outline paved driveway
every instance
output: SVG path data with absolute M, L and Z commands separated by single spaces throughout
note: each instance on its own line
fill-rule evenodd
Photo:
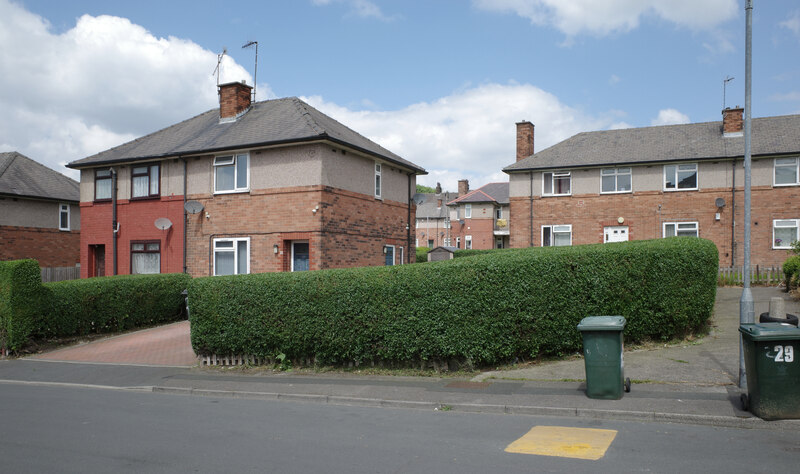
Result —
M 176 323 L 144 330 L 65 348 L 31 357 L 33 359 L 82 362 L 166 366 L 192 366 L 197 363 L 197 359 L 191 347 L 189 321 L 182 321 Z

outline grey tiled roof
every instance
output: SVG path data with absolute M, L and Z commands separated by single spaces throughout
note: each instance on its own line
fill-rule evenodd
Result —
M 415 195 L 415 199 L 422 199 L 422 202 L 417 206 L 416 217 L 418 219 L 430 218 L 433 219 L 442 219 L 446 217 L 447 212 L 446 203 L 457 197 L 457 193 L 451 192 L 444 192 L 438 195 L 434 193 L 418 193 Z M 442 207 L 437 207 L 440 197 L 442 200 Z
M 589 132 L 581 133 L 504 168 L 505 172 L 525 171 L 529 170 L 629 164 L 742 157 L 744 153 L 744 137 L 724 137 L 722 133 L 722 121 L 701 123 Z M 752 118 L 751 152 L 753 157 L 778 154 L 800 153 L 800 115 Z
M 495 202 L 498 204 L 509 204 L 509 183 L 505 183 L 489 183 L 468 193 L 467 194 L 448 203 L 449 205 L 453 204 L 487 202 Z
M 219 123 L 219 108 L 214 109 L 174 125 L 89 157 L 71 162 L 68 167 L 79 168 L 123 162 L 142 161 L 188 154 L 208 153 L 226 150 L 327 139 L 410 169 L 419 174 L 426 174 L 424 169 L 400 157 L 317 110 L 296 97 L 255 102 L 248 111 L 235 122 Z
M 0 157 L 0 195 L 6 195 L 50 199 L 64 201 L 79 202 L 79 186 L 78 182 L 31 159 L 17 152 L 1 152 Z

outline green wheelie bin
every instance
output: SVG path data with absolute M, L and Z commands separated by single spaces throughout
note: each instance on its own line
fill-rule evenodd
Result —
M 797 359 L 800 351 L 800 331 L 797 327 L 779 323 L 770 322 L 766 323 L 740 324 L 739 331 L 742 335 L 748 394 L 742 394 L 741 399 L 744 409 L 765 420 L 790 419 L 800 419 L 800 363 Z
M 630 392 L 630 379 L 624 379 L 623 348 L 623 332 L 626 320 L 621 316 L 591 316 L 583 319 L 577 327 L 582 333 L 586 375 L 586 393 L 589 398 L 602 399 L 622 399 L 623 391 Z

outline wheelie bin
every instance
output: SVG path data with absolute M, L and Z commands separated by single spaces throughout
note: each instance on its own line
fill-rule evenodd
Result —
M 748 394 L 741 394 L 742 407 L 764 420 L 791 419 L 800 419 L 800 362 L 798 358 L 800 347 L 800 329 L 793 325 L 773 322 L 741 324 L 738 331 L 742 334 Z M 792 321 L 786 320 L 796 324 L 797 318 Z
M 589 398 L 600 399 L 620 399 L 623 395 L 623 391 L 630 392 L 630 379 L 624 378 L 623 349 L 623 332 L 625 324 L 625 318 L 621 316 L 591 316 L 583 319 L 577 327 L 582 333 L 586 375 L 586 393 Z

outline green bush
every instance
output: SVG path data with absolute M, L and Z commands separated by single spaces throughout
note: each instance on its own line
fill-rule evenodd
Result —
M 427 254 L 431 249 L 428 247 L 416 247 L 416 263 L 423 263 L 428 261 L 427 258 Z
M 800 255 L 797 255 L 790 257 L 784 262 L 783 266 L 783 270 L 785 277 L 785 282 L 787 290 L 800 278 Z
M 679 237 L 667 239 L 570 247 L 513 249 L 422 265 L 358 268 L 297 273 L 265 274 L 196 278 L 189 285 L 192 345 L 198 354 L 234 355 L 239 354 L 273 358 L 282 353 L 291 360 L 315 359 L 318 363 L 335 364 L 377 361 L 410 365 L 433 360 L 467 360 L 480 365 L 522 357 L 574 352 L 581 348 L 581 337 L 575 326 L 588 315 L 622 315 L 628 320 L 624 335 L 629 342 L 651 339 L 666 340 L 705 328 L 714 304 L 719 253 L 713 243 L 703 239 Z
M 472 256 L 485 254 L 490 253 L 501 252 L 507 249 L 462 249 L 454 251 L 454 258 L 470 257 Z
M 180 320 L 184 303 L 182 293 L 188 286 L 191 276 L 184 274 L 158 274 L 156 275 L 131 275 L 103 277 L 48 283 L 44 285 L 48 293 L 48 306 L 34 336 L 43 337 L 59 337 L 118 331 Z
M 0 353 L 4 354 L 8 351 L 16 352 L 27 342 L 30 334 L 34 331 L 39 317 L 44 296 L 41 279 L 41 271 L 36 260 L 0 261 Z

